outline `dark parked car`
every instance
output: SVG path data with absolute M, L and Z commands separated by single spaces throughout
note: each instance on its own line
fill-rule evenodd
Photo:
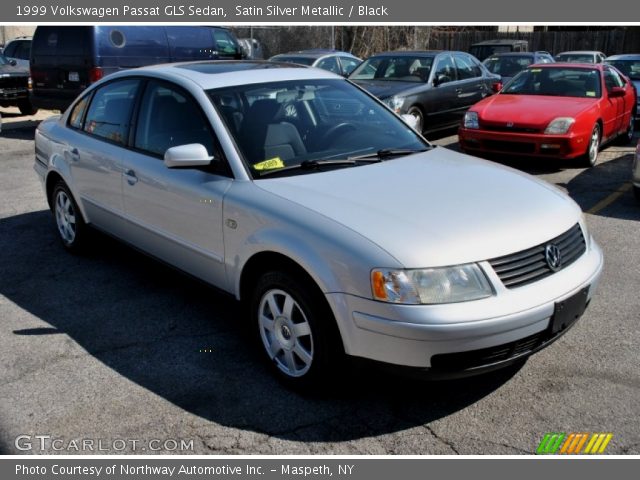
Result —
M 546 52 L 523 52 L 519 53 L 500 53 L 492 55 L 483 61 L 483 65 L 492 73 L 496 75 L 500 75 L 502 79 L 502 83 L 505 84 L 521 71 L 530 65 L 537 64 L 554 63 L 555 61 L 551 55 Z
M 86 87 L 105 76 L 121 70 L 155 64 L 173 62 L 212 59 L 241 59 L 242 51 L 233 33 L 226 28 L 209 26 L 41 26 L 36 29 L 33 39 L 31 53 L 31 75 L 33 82 L 32 102 L 38 107 L 64 110 Z
M 446 51 L 405 51 L 381 53 L 367 59 L 350 75 L 350 79 L 376 96 L 397 113 L 414 115 L 417 121 L 416 130 L 425 133 L 443 129 L 457 125 L 469 107 L 494 92 L 499 87 L 500 77 L 493 75 L 474 57 L 464 52 Z
M 29 69 L 16 65 L 16 60 L 9 60 L 4 56 L 0 54 L 0 106 L 4 107 L 17 106 L 22 114 L 29 115 L 36 113 L 37 109 L 34 109 L 30 102 L 29 97 L 28 83 L 29 79 Z
M 9 41 L 2 52 L 5 57 L 10 60 L 15 60 L 18 66 L 29 67 L 29 63 L 32 38 L 30 37 L 18 37 Z
M 470 48 L 470 53 L 481 61 L 485 60 L 488 57 L 496 53 L 517 52 L 528 52 L 528 41 L 524 40 L 494 39 L 496 40 L 487 40 L 473 44 Z
M 636 92 L 640 92 L 640 54 L 626 54 L 622 55 L 616 55 L 606 58 L 605 63 L 613 66 L 630 79 L 636 90 Z M 638 97 L 635 113 L 636 117 L 640 119 L 640 97 Z
M 275 55 L 268 60 L 270 61 L 299 64 L 323 69 L 345 77 L 349 75 L 363 60 L 347 52 L 330 49 L 311 49 Z

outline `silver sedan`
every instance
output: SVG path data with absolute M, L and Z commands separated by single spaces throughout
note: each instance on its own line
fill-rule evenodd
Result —
M 255 62 L 203 62 L 150 67 L 111 75 L 87 89 L 63 115 L 43 121 L 37 129 L 35 170 L 41 178 L 63 245 L 71 252 L 89 247 L 87 229 L 94 227 L 211 284 L 245 302 L 255 335 L 266 359 L 280 377 L 295 386 L 315 386 L 343 369 L 351 356 L 422 370 L 434 376 L 468 375 L 511 364 L 550 344 L 577 322 L 595 292 L 603 264 L 602 252 L 589 233 L 579 206 L 558 189 L 518 171 L 431 145 L 382 103 L 344 79 L 322 70 Z

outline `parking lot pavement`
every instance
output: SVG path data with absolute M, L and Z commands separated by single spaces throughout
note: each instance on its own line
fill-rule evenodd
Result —
M 514 159 L 504 163 L 529 172 L 566 190 L 586 210 L 589 227 L 605 252 L 606 264 L 599 291 L 582 319 L 566 336 L 519 367 L 477 378 L 445 382 L 425 382 L 368 371 L 322 395 L 302 396 L 282 388 L 267 372 L 239 325 L 241 310 L 233 300 L 114 241 L 97 235 L 92 253 L 77 257 L 64 252 L 56 237 L 54 225 L 33 168 L 33 125 L 27 124 L 0 133 L 0 453 L 21 453 L 30 441 L 29 453 L 155 453 L 242 454 L 532 454 L 546 432 L 613 432 L 607 454 L 640 454 L 640 375 L 637 362 L 640 339 L 640 208 L 624 185 L 628 184 L 632 148 L 611 147 L 602 152 L 601 163 L 589 171 L 551 161 L 539 162 Z M 80 440 L 93 440 L 93 450 L 77 451 Z M 436 142 L 455 149 L 456 137 L 445 137 Z

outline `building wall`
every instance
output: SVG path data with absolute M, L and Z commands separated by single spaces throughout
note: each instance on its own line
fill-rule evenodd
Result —
M 35 30 L 36 26 L 0 26 L 0 45 L 4 45 L 10 40 L 16 37 L 23 36 L 32 36 Z

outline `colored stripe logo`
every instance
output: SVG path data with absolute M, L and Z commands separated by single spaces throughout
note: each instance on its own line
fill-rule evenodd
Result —
M 552 433 L 545 434 L 536 451 L 536 454 L 602 454 L 613 437 L 613 433 Z

